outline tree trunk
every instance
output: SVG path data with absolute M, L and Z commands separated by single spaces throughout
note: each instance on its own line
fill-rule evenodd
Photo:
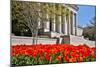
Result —
M 34 44 L 35 43 L 34 36 L 33 37 L 34 33 L 32 31 L 32 40 L 33 40 L 32 44 Z
M 35 36 L 36 40 L 35 38 L 36 42 L 35 44 L 37 45 L 38 41 L 38 28 L 36 31 L 36 38 Z
M 23 30 L 21 30 L 21 36 L 25 35 L 23 34 Z

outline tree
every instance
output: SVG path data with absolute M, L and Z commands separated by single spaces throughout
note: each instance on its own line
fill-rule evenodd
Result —
M 22 1 L 12 1 L 12 19 L 13 23 L 12 21 L 13 27 L 16 22 L 17 22 L 18 25 L 16 25 L 20 28 L 21 28 L 22 33 L 25 29 L 26 28 L 30 30 L 32 34 L 33 37 L 35 33 L 36 40 L 36 44 L 37 42 L 38 28 L 38 26 L 39 28 L 38 23 L 42 21 L 42 22 L 46 22 L 47 21 L 51 18 L 52 21 L 54 19 L 53 14 L 61 16 L 62 15 L 67 15 L 68 13 L 67 12 L 62 9 L 64 8 L 60 8 L 63 6 L 60 4 L 56 4 L 56 5 L 57 7 L 54 6 L 55 4 L 51 3 L 52 4 L 47 3 L 43 3 L 39 4 L 41 3 L 32 2 L 28 2 L 24 1 L 26 2 Z M 47 14 L 51 16 L 48 18 L 46 16 Z
M 90 26 L 95 27 L 96 27 L 96 17 L 93 17 L 90 21 Z
M 95 40 L 96 38 L 96 17 L 92 17 L 94 18 L 90 19 L 90 23 L 83 29 L 83 33 L 84 37 L 87 37 L 91 40 Z

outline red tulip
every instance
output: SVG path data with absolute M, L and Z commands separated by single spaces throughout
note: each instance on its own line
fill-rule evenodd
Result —
M 56 60 L 61 61 L 62 56 L 61 58 L 61 56 L 57 56 L 56 59 Z
M 33 45 L 35 44 L 31 45 L 20 45 L 12 46 L 12 56 L 21 55 L 19 54 L 23 55 L 27 55 L 32 57 L 32 56 L 36 58 L 37 56 L 41 57 L 39 58 L 43 60 L 44 59 L 45 59 L 49 61 L 53 60 L 52 59 L 51 56 L 54 55 L 56 56 L 56 60 L 60 62 L 61 62 L 61 59 L 64 59 L 64 61 L 75 62 L 77 62 L 78 59 L 78 62 L 82 62 L 83 60 L 84 59 L 89 56 L 92 56 L 95 60 L 96 58 L 96 48 L 94 47 L 92 48 L 85 45 L 74 46 L 69 44 L 41 44 Z
M 69 59 L 69 57 L 68 56 L 64 56 L 64 61 L 68 61 Z
M 76 62 L 76 58 L 71 58 L 70 57 L 69 62 Z

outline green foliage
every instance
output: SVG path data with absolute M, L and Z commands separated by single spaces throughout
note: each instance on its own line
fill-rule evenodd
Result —
M 30 65 L 35 64 L 34 59 L 35 61 L 34 57 L 30 57 L 25 55 L 19 55 L 17 56 L 13 56 L 12 59 L 12 64 L 15 65 L 29 65 L 32 64 Z
M 84 34 L 82 35 L 86 38 L 89 38 L 89 40 L 96 40 L 96 34 Z
M 93 61 L 97 60 L 91 56 L 87 56 L 85 59 L 86 62 Z
M 51 56 L 51 60 L 49 61 L 45 59 L 45 56 L 39 56 L 35 57 L 24 55 L 22 55 L 12 56 L 11 63 L 12 61 L 12 65 L 21 66 L 27 65 L 31 65 L 44 64 L 48 64 L 61 63 L 65 63 L 65 62 L 69 63 L 69 61 L 64 61 L 63 55 L 59 54 L 55 54 Z M 88 57 L 84 58 L 84 62 L 86 62 L 95 61 L 96 59 L 91 56 L 86 56 Z M 57 60 L 57 56 L 60 56 L 58 55 L 62 56 L 61 60 Z
M 89 40 L 96 40 L 96 17 L 92 17 L 94 18 L 91 18 L 90 22 L 87 26 L 83 28 L 83 36 L 87 38 L 89 38 Z

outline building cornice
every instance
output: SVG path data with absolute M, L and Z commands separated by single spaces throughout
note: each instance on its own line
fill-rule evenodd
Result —
M 77 12 L 79 8 L 77 5 L 68 5 L 70 4 L 66 5 L 76 10 Z

